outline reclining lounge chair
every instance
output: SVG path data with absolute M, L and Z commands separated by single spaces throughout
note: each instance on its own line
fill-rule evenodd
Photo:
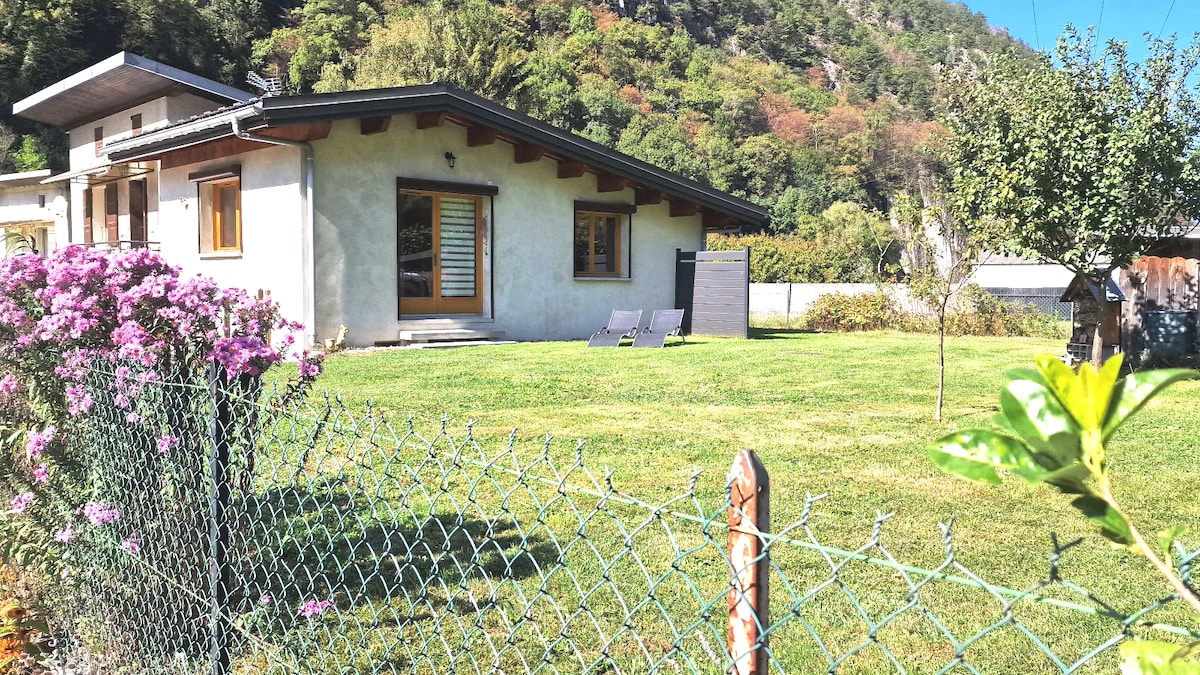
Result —
M 618 347 L 622 339 L 626 337 L 635 338 L 642 313 L 641 310 L 614 310 L 607 325 L 592 335 L 588 342 L 588 347 Z
M 681 333 L 684 309 L 670 309 L 666 310 L 654 310 L 650 325 L 635 335 L 633 347 L 664 347 L 666 338 L 670 336 L 678 336 L 685 341 Z

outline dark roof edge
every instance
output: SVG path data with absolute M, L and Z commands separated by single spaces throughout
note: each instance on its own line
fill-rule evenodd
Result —
M 12 107 L 13 114 L 17 116 L 71 89 L 116 69 L 125 66 L 152 73 L 170 81 L 187 86 L 195 90 L 236 102 L 243 102 L 253 98 L 252 94 L 186 71 L 128 52 L 122 51 L 89 67 L 68 76 L 14 103 Z
M 452 85 L 437 83 L 409 87 L 265 98 L 261 101 L 262 118 L 268 126 L 274 126 L 378 115 L 442 111 L 457 114 L 528 142 L 581 160 L 590 165 L 687 199 L 726 215 L 763 225 L 770 215 L 765 208 L 653 165 L 477 96 Z

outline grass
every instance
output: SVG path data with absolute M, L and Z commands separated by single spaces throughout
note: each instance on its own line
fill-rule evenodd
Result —
M 369 402 L 396 421 L 411 416 L 417 429 L 433 436 L 444 415 L 458 436 L 469 420 L 484 452 L 500 453 L 514 432 L 517 454 L 534 463 L 547 435 L 553 435 L 552 456 L 567 464 L 581 438 L 587 464 L 601 474 L 608 468 L 618 489 L 657 504 L 684 492 L 695 468 L 703 471 L 696 494 L 714 504 L 736 450 L 754 448 L 771 474 L 772 521 L 776 531 L 800 518 L 807 494 L 829 495 L 814 505 L 812 536 L 824 545 L 854 550 L 868 540 L 877 514 L 895 513 L 884 526 L 881 543 L 902 563 L 933 568 L 946 559 L 938 524 L 952 521 L 957 560 L 991 583 L 1023 589 L 1048 576 L 1051 532 L 1062 542 L 1084 539 L 1063 557 L 1063 574 L 1126 613 L 1163 596 L 1163 587 L 1138 557 L 1110 549 L 1057 493 L 1011 481 L 1003 489 L 973 485 L 941 474 L 924 455 L 927 443 L 951 430 L 989 423 L 1007 368 L 1029 365 L 1035 354 L 1060 351 L 1061 343 L 1035 339 L 955 338 L 949 342 L 945 424 L 934 424 L 935 337 L 895 333 L 824 335 L 766 328 L 749 340 L 696 339 L 662 350 L 589 350 L 581 343 L 539 343 L 454 350 L 414 350 L 340 354 L 329 359 L 322 385 L 340 394 L 349 410 L 364 410 Z M 1121 431 L 1113 448 L 1113 474 L 1119 495 L 1149 533 L 1179 522 L 1200 530 L 1195 467 L 1200 457 L 1196 382 L 1171 389 Z M 1109 620 L 1022 606 L 1015 612 L 1069 662 L 1121 631 Z M 915 611 L 900 616 L 879 633 L 909 672 L 931 672 L 952 661 L 954 650 L 926 617 Z M 923 602 L 961 639 L 1004 616 L 999 602 L 981 590 L 950 587 L 924 595 Z M 867 640 L 864 625 L 840 588 L 828 587 L 805 606 L 805 616 L 837 656 Z M 970 647 L 968 661 L 989 666 L 983 672 L 1056 672 L 1051 661 L 1033 651 L 1027 638 L 1010 625 Z M 907 585 L 890 570 L 856 563 L 841 576 L 874 622 L 903 605 Z M 771 638 L 782 667 L 789 672 L 825 671 L 829 661 L 798 621 L 789 621 Z M 828 568 L 814 553 L 782 547 L 773 554 L 779 573 L 793 581 L 799 596 L 829 577 Z M 844 664 L 839 672 L 878 672 L 889 667 L 885 653 L 870 645 Z M 522 506 L 499 491 L 479 502 L 528 522 L 535 505 Z M 773 617 L 786 616 L 794 598 L 778 583 L 773 588 Z M 672 549 L 645 533 L 647 559 L 668 559 Z M 1195 618 L 1170 608 L 1153 618 L 1196 627 Z M 584 577 L 605 571 L 590 555 L 574 573 Z M 1112 671 L 1115 661 L 1110 654 L 1089 665 L 1085 672 Z M 720 588 L 721 568 L 694 571 Z M 1076 602 L 1089 603 L 1056 586 L 1048 592 Z M 620 551 L 620 541 L 597 541 L 598 548 Z M 560 513 L 564 528 L 579 523 Z M 618 600 L 596 600 L 614 610 Z

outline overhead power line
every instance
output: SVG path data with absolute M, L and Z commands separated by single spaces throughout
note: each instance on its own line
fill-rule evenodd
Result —
M 1038 31 L 1037 23 L 1036 4 L 1036 0 L 1031 0 L 1032 11 L 1033 25 L 1037 47 L 1040 51 L 1041 48 L 1040 43 L 1040 37 Z
M 1176 0 L 1172 0 L 1171 4 L 1169 5 L 1167 13 L 1161 26 L 1157 37 L 1161 38 L 1162 33 L 1166 26 L 1174 6 Z

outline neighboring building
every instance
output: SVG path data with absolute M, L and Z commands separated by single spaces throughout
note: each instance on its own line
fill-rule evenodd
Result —
M 151 128 L 135 97 L 97 91 L 87 113 L 73 102 L 72 157 L 71 177 L 90 175 L 84 165 L 100 161 L 105 175 L 128 172 L 124 183 L 145 182 L 146 231 L 168 260 L 226 284 L 270 293 L 288 316 L 302 319 L 310 342 L 332 337 L 345 324 L 351 345 L 396 342 L 404 329 L 469 328 L 502 332 L 514 339 L 571 339 L 584 337 L 603 326 L 613 308 L 646 309 L 674 307 L 675 249 L 702 250 L 706 231 L 744 223 L 764 225 L 768 213 L 762 208 L 640 161 L 448 85 L 434 84 L 390 89 L 252 99 L 238 91 L 187 120 L 151 100 L 164 124 Z M 13 108 L 25 117 L 62 125 L 47 112 L 94 83 L 84 72 L 35 95 L 43 109 L 20 102 Z M 76 139 L 105 120 L 123 121 L 141 109 L 142 132 L 104 135 L 98 146 Z M 171 75 L 188 103 L 200 108 L 196 82 Z M 119 187 L 117 213 L 126 214 L 127 189 Z M 118 215 L 118 239 L 128 231 Z M 93 193 L 93 214 L 104 203 Z M 92 220 L 94 237 L 107 232 Z
M 41 254 L 56 248 L 59 242 L 69 240 L 69 194 L 66 181 L 51 179 L 51 170 L 42 170 L 0 175 L 0 230 L 4 235 L 19 234 Z M 0 243 L 0 256 L 8 251 L 8 247 Z

